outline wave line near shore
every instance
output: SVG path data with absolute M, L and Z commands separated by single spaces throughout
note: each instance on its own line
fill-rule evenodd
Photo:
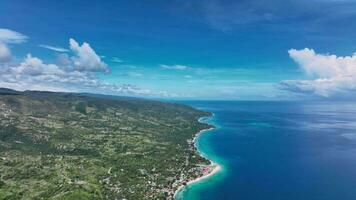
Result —
M 214 175 L 222 169 L 221 165 L 218 164 L 209 159 L 201 152 L 199 150 L 197 147 L 197 141 L 196 141 L 201 134 L 205 133 L 214 129 L 216 128 L 214 127 L 209 127 L 211 128 L 204 129 L 199 131 L 195 136 L 193 140 L 194 144 L 194 145 L 200 156 L 210 161 L 210 166 L 209 164 L 210 170 L 210 171 L 202 176 L 195 179 L 189 181 L 184 185 L 179 186 L 175 192 L 173 198 L 173 199 L 177 199 L 176 198 L 179 193 L 180 192 L 184 190 L 184 188 L 188 187 L 188 186 L 203 180 L 208 178 Z M 199 123 L 201 120 L 202 119 L 207 117 L 203 117 L 199 119 Z

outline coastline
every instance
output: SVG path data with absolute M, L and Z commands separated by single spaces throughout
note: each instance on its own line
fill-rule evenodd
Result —
M 216 126 L 201 130 L 194 135 L 193 141 L 195 149 L 196 149 L 200 156 L 210 161 L 210 164 L 205 167 L 210 167 L 210 168 L 209 172 L 197 178 L 190 180 L 184 184 L 180 185 L 176 190 L 173 196 L 173 199 L 175 200 L 178 193 L 180 192 L 186 187 L 193 184 L 208 178 L 212 176 L 218 172 L 222 169 L 221 165 L 218 164 L 209 159 L 204 156 L 202 152 L 201 153 L 197 147 L 197 145 L 196 141 L 200 135 L 204 133 L 212 130 L 216 128 Z M 202 119 L 207 117 L 201 117 L 198 121 L 200 122 L 201 120 Z M 211 115 L 214 116 L 214 115 L 215 114 Z

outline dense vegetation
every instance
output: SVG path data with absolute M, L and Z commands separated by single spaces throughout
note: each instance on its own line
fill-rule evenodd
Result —
M 198 118 L 209 114 L 183 105 L 131 98 L 109 97 L 98 97 L 80 94 L 40 92 L 18 92 L 0 88 L 0 199 L 71 199 L 75 200 L 86 199 L 165 199 L 165 192 L 172 184 L 178 175 L 200 165 L 208 163 L 205 159 L 201 158 L 187 142 L 198 131 L 209 126 L 196 122 Z

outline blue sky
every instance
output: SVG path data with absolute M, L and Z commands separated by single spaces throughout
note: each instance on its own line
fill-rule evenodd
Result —
M 11 74 L 11 76 L 0 77 L 0 86 L 18 89 L 34 89 L 95 92 L 125 95 L 134 95 L 152 97 L 206 99 L 287 99 L 316 97 L 329 98 L 342 95 L 349 96 L 355 89 L 356 62 L 353 54 L 356 47 L 356 1 L 344 0 L 248 0 L 225 1 L 219 0 L 195 1 L 170 0 L 154 1 L 72 1 L 30 1 L 6 0 L 0 2 L 0 31 L 0 50 L 0 62 L 2 49 L 4 55 L 0 66 L 3 74 Z M 19 35 L 23 37 L 23 41 L 13 41 Z M 12 39 L 6 38 L 10 34 Z

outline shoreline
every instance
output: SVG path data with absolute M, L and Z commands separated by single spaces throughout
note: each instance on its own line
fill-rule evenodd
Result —
M 173 200 L 175 200 L 178 193 L 180 192 L 186 187 L 193 184 L 208 178 L 214 175 L 222 169 L 221 165 L 218 164 L 209 159 L 201 152 L 199 150 L 197 147 L 196 139 L 202 134 L 211 130 L 215 129 L 217 127 L 214 127 L 216 126 L 205 129 L 203 129 L 196 133 L 193 139 L 194 146 L 199 154 L 199 156 L 200 156 L 210 161 L 210 164 L 206 166 L 210 166 L 211 168 L 211 170 L 206 174 L 197 178 L 193 179 L 189 181 L 185 184 L 179 186 L 176 190 L 173 196 Z M 201 117 L 198 121 L 200 122 L 202 118 L 207 118 L 205 117 Z M 214 115 L 215 114 L 211 115 L 214 116 Z

